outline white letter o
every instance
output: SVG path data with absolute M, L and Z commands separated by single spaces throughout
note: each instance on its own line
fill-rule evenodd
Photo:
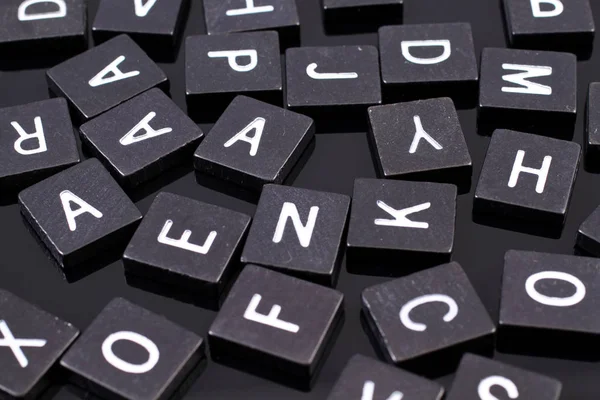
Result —
M 144 336 L 134 332 L 126 331 L 121 331 L 110 335 L 109 335 L 102 344 L 102 352 L 106 360 L 112 365 L 118 369 L 128 373 L 137 374 L 145 373 L 153 369 L 158 362 L 160 353 L 156 345 L 150 340 Z M 142 364 L 132 364 L 125 361 L 115 355 L 112 349 L 113 344 L 121 340 L 127 340 L 135 343 L 143 347 L 147 350 L 149 356 L 147 361 Z
M 572 275 L 567 273 L 555 271 L 543 271 L 530 276 L 525 283 L 526 292 L 532 299 L 542 304 L 557 307 L 567 307 L 575 305 L 582 301 L 586 294 L 586 289 L 583 283 L 579 279 Z M 562 280 L 571 283 L 576 289 L 575 293 L 568 297 L 562 298 L 546 296 L 538 292 L 535 288 L 535 284 L 539 281 L 546 279 L 553 279 Z

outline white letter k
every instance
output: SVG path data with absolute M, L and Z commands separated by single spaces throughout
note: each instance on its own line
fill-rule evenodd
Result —
M 377 226 L 385 226 L 402 227 L 424 229 L 428 229 L 430 225 L 426 222 L 419 222 L 413 221 L 407 218 L 408 215 L 429 209 L 431 206 L 430 202 L 399 210 L 393 208 L 382 201 L 378 199 L 377 203 L 378 207 L 385 211 L 393 217 L 393 219 L 383 219 L 379 218 L 374 221 Z

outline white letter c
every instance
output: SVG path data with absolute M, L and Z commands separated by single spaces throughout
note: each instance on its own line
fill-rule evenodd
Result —
M 514 399 L 518 398 L 519 394 L 518 390 L 515 384 L 510 380 L 504 377 L 500 376 L 491 376 L 484 379 L 479 383 L 478 388 L 478 394 L 481 400 L 498 400 L 498 398 L 494 396 L 490 393 L 491 386 L 499 386 L 503 388 L 507 393 L 510 399 Z
M 403 306 L 400 311 L 400 319 L 403 325 L 404 325 L 411 330 L 420 332 L 425 331 L 427 327 L 425 324 L 414 322 L 410 317 L 410 312 L 415 308 L 421 305 L 432 302 L 441 302 L 447 304 L 450 310 L 444 315 L 443 319 L 446 323 L 451 321 L 458 315 L 458 305 L 451 297 L 441 294 L 432 294 L 418 297 L 410 301 Z

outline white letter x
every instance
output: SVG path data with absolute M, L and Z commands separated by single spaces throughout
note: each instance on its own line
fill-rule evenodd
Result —
M 47 341 L 42 339 L 15 339 L 15 338 L 4 320 L 0 320 L 0 333 L 2 333 L 3 339 L 0 339 L 0 346 L 9 347 L 22 368 L 28 367 L 28 360 L 25 355 L 21 349 L 21 347 L 44 347 Z

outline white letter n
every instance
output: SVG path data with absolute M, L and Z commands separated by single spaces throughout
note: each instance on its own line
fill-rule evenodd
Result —
M 299 239 L 301 245 L 305 248 L 309 246 L 319 210 L 319 207 L 315 206 L 311 207 L 306 225 L 302 224 L 296 205 L 294 203 L 286 202 L 283 205 L 275 232 L 273 238 L 273 242 L 277 243 L 281 242 L 284 233 L 288 218 L 291 218 L 295 230 Z

